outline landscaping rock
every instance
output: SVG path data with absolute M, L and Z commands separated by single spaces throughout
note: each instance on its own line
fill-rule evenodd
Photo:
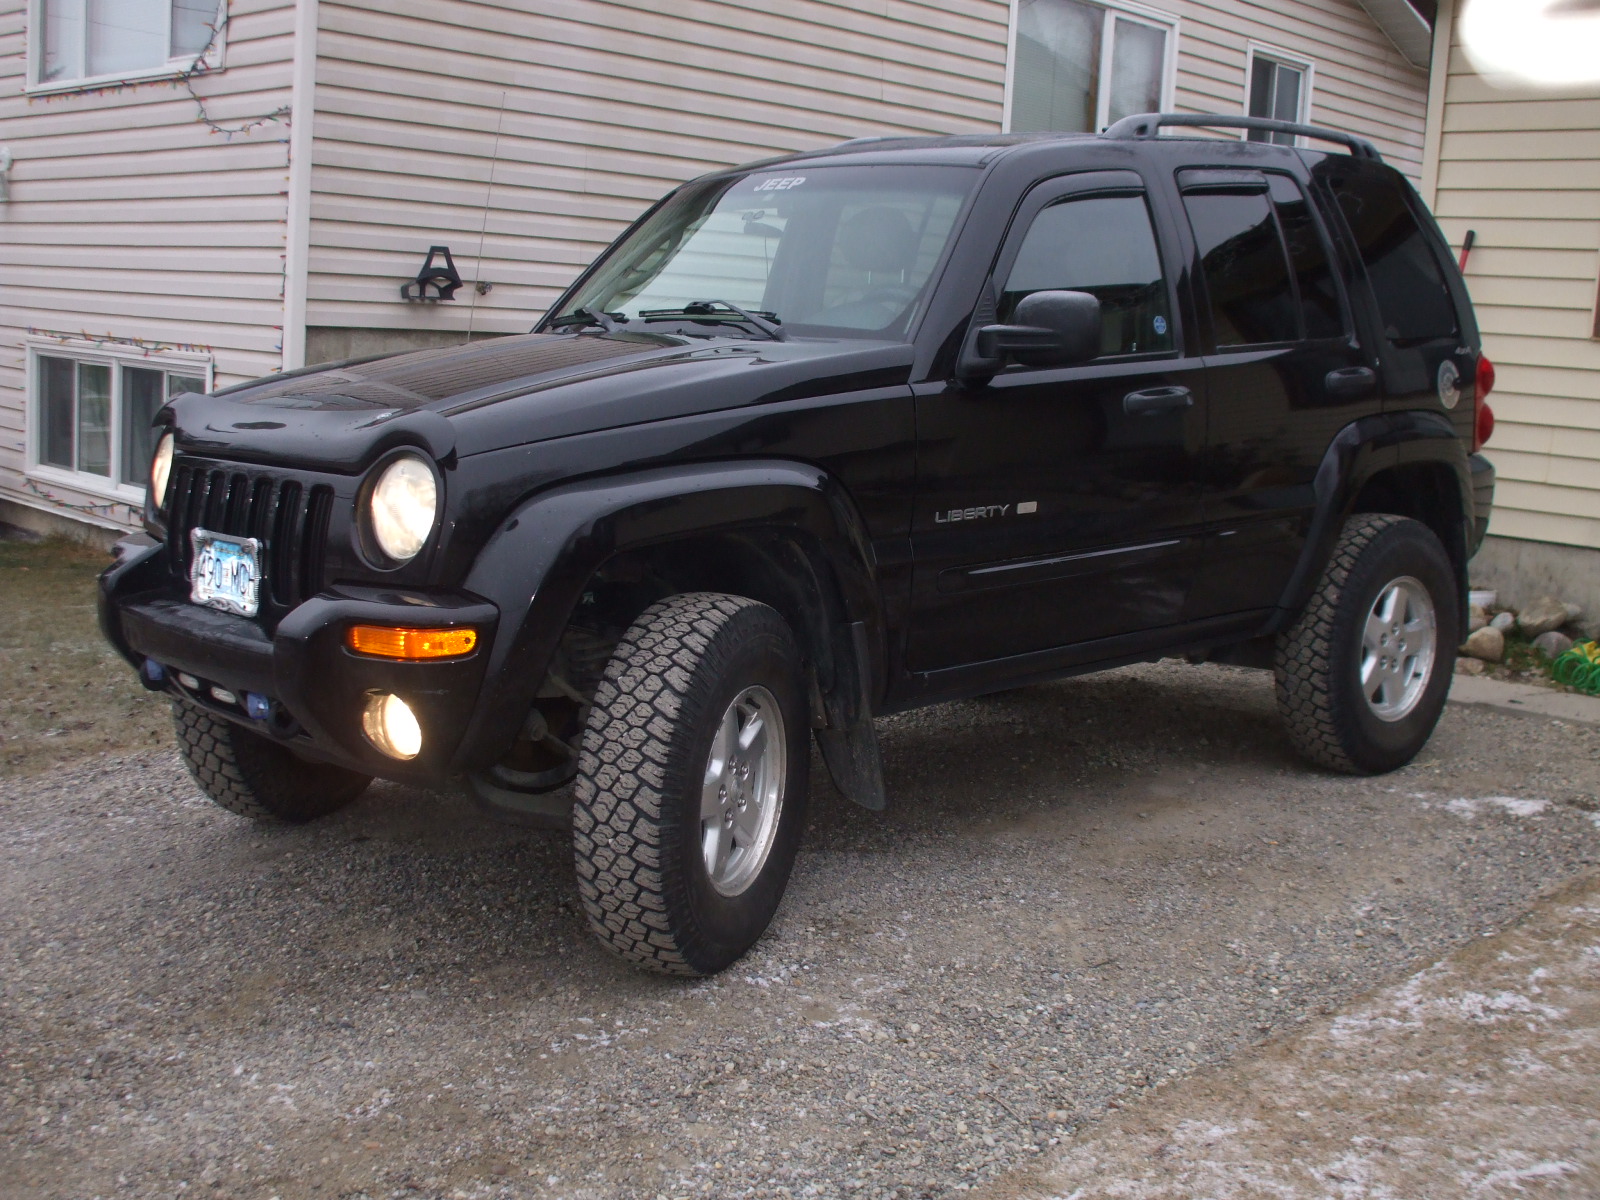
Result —
M 1517 623 L 1517 614 L 1511 611 L 1506 611 L 1498 614 L 1489 622 L 1489 626 L 1503 633 L 1509 632 Z
M 1578 622 L 1583 615 L 1584 611 L 1583 606 L 1568 602 L 1564 602 L 1564 607 L 1567 611 L 1569 624 Z
M 1574 643 L 1572 638 L 1558 631 L 1551 630 L 1544 633 L 1533 639 L 1533 646 L 1547 658 L 1553 660 L 1570 649 Z
M 1488 662 L 1497 663 L 1504 657 L 1505 643 L 1504 635 L 1500 629 L 1490 625 L 1470 635 L 1462 649 L 1468 656 Z
M 1469 657 L 1458 657 L 1455 666 L 1455 673 L 1463 675 L 1480 676 L 1484 674 L 1487 668 L 1485 663 L 1477 658 Z
M 1487 611 L 1479 605 L 1471 605 L 1469 611 L 1468 634 L 1473 633 L 1489 624 Z
M 1559 628 L 1571 619 L 1566 604 L 1552 596 L 1543 596 L 1521 609 L 1517 616 L 1517 624 L 1530 639 Z

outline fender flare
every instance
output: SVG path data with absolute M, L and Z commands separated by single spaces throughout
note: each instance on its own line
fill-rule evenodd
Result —
M 455 768 L 467 770 L 498 759 L 512 743 L 569 620 L 596 571 L 617 554 L 690 536 L 780 531 L 799 539 L 826 586 L 830 579 L 838 611 L 825 614 L 834 661 L 832 699 L 825 706 L 830 725 L 845 722 L 871 730 L 870 713 L 885 678 L 885 635 L 872 549 L 865 526 L 848 492 L 822 468 L 786 460 L 755 460 L 657 468 L 569 483 L 529 497 L 507 516 L 478 555 L 465 583 L 466 590 L 495 604 L 501 614 L 500 630 L 486 665 L 484 689 L 456 756 Z M 875 791 L 881 808 L 881 778 Z
M 1342 527 L 1363 487 L 1382 471 L 1414 464 L 1433 463 L 1450 468 L 1456 481 L 1463 520 L 1457 546 L 1447 542 L 1445 547 L 1457 569 L 1461 605 L 1465 605 L 1467 551 L 1474 508 L 1470 468 L 1457 431 L 1443 414 L 1410 410 L 1362 417 L 1339 430 L 1324 453 L 1313 482 L 1315 507 L 1300 558 L 1284 589 L 1267 633 L 1275 633 L 1288 626 L 1305 606 L 1338 539 Z

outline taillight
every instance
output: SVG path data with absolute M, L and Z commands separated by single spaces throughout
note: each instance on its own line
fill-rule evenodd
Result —
M 1494 388 L 1496 380 L 1495 368 L 1488 357 L 1480 353 L 1476 373 L 1474 433 L 1472 452 L 1477 453 L 1493 434 L 1495 421 L 1493 411 L 1487 403 L 1487 397 Z

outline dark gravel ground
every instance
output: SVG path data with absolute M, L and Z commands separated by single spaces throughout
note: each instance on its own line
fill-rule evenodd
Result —
M 369 1197 L 943 1196 L 1029 1162 L 1071 1128 L 1502 926 L 1600 857 L 1600 728 L 1452 705 L 1429 749 L 1406 771 L 1365 781 L 1324 775 L 1291 759 L 1279 734 L 1265 674 L 1168 662 L 932 709 L 882 722 L 893 805 L 885 817 L 851 808 L 817 775 L 808 841 L 778 923 L 746 961 L 718 979 L 688 984 L 636 974 L 605 954 L 582 925 L 564 836 L 495 826 L 460 799 L 382 785 L 345 813 L 306 829 L 261 830 L 209 806 L 166 753 L 100 760 L 0 788 L 0 1192 L 9 1197 Z

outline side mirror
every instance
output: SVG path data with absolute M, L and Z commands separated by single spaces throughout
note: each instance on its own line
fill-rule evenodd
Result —
M 1014 314 L 1014 324 L 981 326 L 974 335 L 961 374 L 968 376 L 992 376 L 1010 359 L 1034 367 L 1066 366 L 1089 361 L 1101 354 L 1102 324 L 1099 299 L 1080 291 L 1053 290 L 1034 292 L 1019 302 Z

